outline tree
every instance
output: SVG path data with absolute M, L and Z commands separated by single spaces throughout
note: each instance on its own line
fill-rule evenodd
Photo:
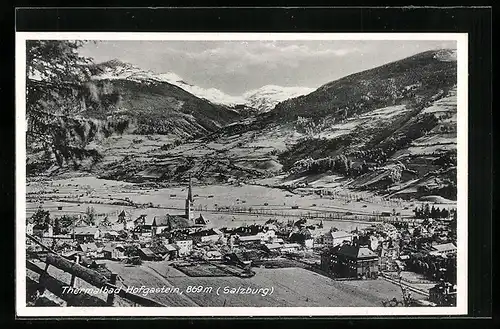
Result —
M 96 213 L 94 207 L 87 207 L 85 214 L 86 216 L 86 220 L 87 224 L 92 225 L 94 225 L 96 220 Z
M 42 230 L 47 230 L 50 224 L 51 225 L 52 224 L 52 220 L 50 216 L 50 212 L 41 208 L 39 208 L 30 218 L 32 219 L 34 224 L 34 228 Z
M 54 222 L 53 233 L 55 235 L 63 234 L 62 233 L 62 229 L 59 218 L 56 217 L 53 222 Z
M 429 218 L 430 214 L 430 208 L 429 204 L 425 204 L 423 210 L 424 219 L 425 218 Z
M 85 107 L 84 99 L 86 91 L 84 82 L 89 80 L 90 75 L 89 64 L 91 60 L 78 54 L 77 50 L 83 45 L 85 41 L 49 40 L 27 40 L 26 45 L 26 66 L 27 70 L 26 85 L 26 114 L 28 123 L 27 138 L 28 145 L 35 144 L 44 149 L 52 151 L 59 165 L 72 158 L 79 157 L 86 153 L 82 145 L 71 143 L 61 122 L 65 117 L 82 111 Z
M 59 216 L 58 221 L 60 226 L 61 234 L 68 233 L 70 229 L 79 218 L 76 216 L 64 215 L 60 217 Z
M 133 245 L 126 245 L 125 248 L 124 252 L 125 256 L 130 257 L 139 256 L 139 249 L 137 246 Z

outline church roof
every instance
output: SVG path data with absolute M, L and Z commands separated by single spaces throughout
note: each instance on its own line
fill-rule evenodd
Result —
M 183 215 L 173 215 L 167 214 L 164 216 L 156 216 L 153 221 L 153 225 L 157 226 L 166 226 L 170 228 L 171 229 L 175 229 L 192 227 L 193 226 L 190 220 L 189 220 Z

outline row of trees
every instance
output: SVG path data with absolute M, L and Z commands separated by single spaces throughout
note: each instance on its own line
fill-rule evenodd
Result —
M 352 167 L 352 161 L 344 155 L 339 155 L 333 158 L 329 157 L 318 159 L 307 158 L 295 162 L 292 168 L 292 172 L 299 173 L 303 173 L 316 174 L 323 173 L 329 171 L 335 172 L 344 175 L 348 175 L 350 170 Z
M 457 275 L 456 269 L 457 263 L 456 257 L 448 256 L 450 257 L 445 258 L 429 255 L 424 256 L 414 256 L 409 260 L 407 262 L 407 269 L 414 272 L 418 273 L 423 274 L 428 278 L 433 280 L 437 280 L 442 279 L 446 282 L 449 282 L 456 285 Z
M 65 234 L 71 233 L 72 226 L 80 220 L 80 217 L 77 216 L 65 215 L 58 217 L 52 218 L 49 211 L 42 208 L 39 208 L 30 218 L 34 225 L 34 229 L 39 230 L 45 231 L 49 229 L 49 226 L 52 226 L 53 232 L 54 235 Z M 95 225 L 97 217 L 94 207 L 88 207 L 82 219 L 87 225 Z M 106 224 L 107 217 L 102 223 Z M 111 224 L 108 219 L 109 225 Z
M 415 213 L 415 217 L 418 219 L 426 219 L 430 218 L 434 219 L 443 218 L 448 218 L 452 217 L 456 220 L 456 209 L 453 209 L 449 210 L 445 208 L 440 209 L 439 207 L 435 207 L 434 205 L 430 206 L 429 207 L 429 203 L 423 204 L 419 207 L 417 207 L 412 211 Z

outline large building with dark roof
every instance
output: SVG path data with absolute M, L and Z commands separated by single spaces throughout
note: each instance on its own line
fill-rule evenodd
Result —
M 338 277 L 355 278 L 375 278 L 378 276 L 379 256 L 366 246 L 363 245 L 347 244 L 342 245 L 328 250 L 323 253 L 321 259 L 321 269 Z

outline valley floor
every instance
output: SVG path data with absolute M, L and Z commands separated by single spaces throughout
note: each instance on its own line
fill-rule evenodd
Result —
M 257 185 L 206 185 L 204 186 L 193 186 L 195 214 L 202 214 L 211 221 L 212 225 L 218 227 L 236 227 L 243 224 L 262 223 L 271 218 L 295 220 L 301 217 L 310 218 L 311 224 L 318 223 L 323 220 L 326 230 L 333 226 L 345 230 L 351 230 L 369 225 L 369 220 L 383 212 L 399 212 L 401 218 L 410 218 L 417 202 L 385 200 L 366 193 L 345 191 L 323 196 L 315 193 L 315 189 L 289 191 L 282 189 Z M 136 184 L 98 179 L 93 177 L 81 177 L 68 179 L 31 181 L 27 183 L 26 214 L 30 217 L 40 206 L 49 211 L 54 216 L 84 214 L 90 206 L 94 209 L 97 215 L 107 216 L 112 223 L 116 221 L 118 214 L 124 209 L 133 220 L 144 213 L 148 216 L 162 216 L 166 214 L 179 214 L 184 212 L 184 201 L 187 191 L 186 187 L 152 188 Z

